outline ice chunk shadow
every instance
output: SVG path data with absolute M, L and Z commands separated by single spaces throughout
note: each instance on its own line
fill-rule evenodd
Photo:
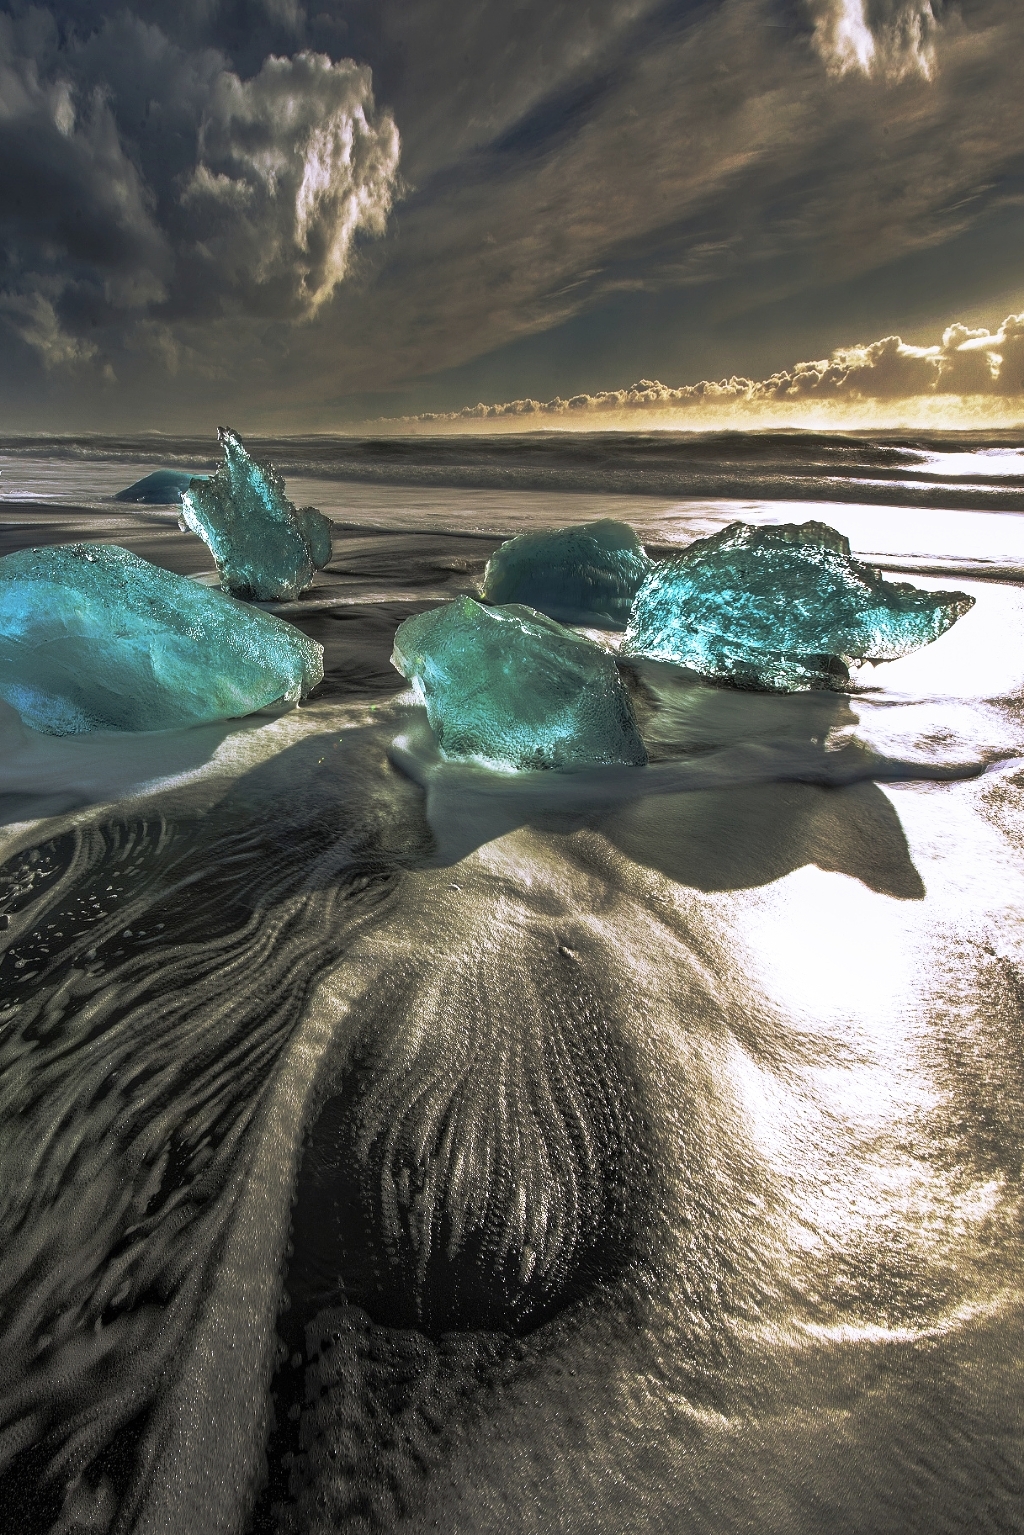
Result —
M 776 731 L 769 732 L 770 710 L 744 734 L 727 695 L 708 689 L 695 713 L 701 724 L 702 749 L 666 758 L 641 769 L 610 765 L 568 772 L 499 774 L 476 764 L 448 762 L 441 757 L 424 714 L 411 710 L 410 727 L 391 744 L 391 760 L 425 789 L 427 818 L 434 836 L 436 864 L 454 864 L 479 847 L 524 826 L 554 834 L 569 834 L 586 826 L 601 830 L 631 858 L 683 884 L 704 889 L 741 889 L 766 884 L 808 863 L 860 879 L 871 888 L 902 899 L 920 899 L 925 889 L 912 863 L 895 810 L 873 781 L 947 781 L 978 776 L 985 764 L 934 764 L 882 757 L 855 741 L 829 745 L 832 724 L 848 722 L 846 701 L 829 695 L 780 711 Z M 716 698 L 725 698 L 725 725 L 716 744 L 712 728 Z
M 683 665 L 630 655 L 620 660 L 620 671 L 630 689 L 631 700 L 652 761 L 716 749 L 746 741 L 762 739 L 804 741 L 822 746 L 855 725 L 858 718 L 845 694 L 821 690 L 787 693 L 746 691 L 718 686 Z
M 753 888 L 766 885 L 808 865 L 854 878 L 877 893 L 903 900 L 923 900 L 926 888 L 913 862 L 897 812 L 874 782 L 861 782 L 835 788 L 799 783 L 776 783 L 675 795 L 666 799 L 638 801 L 600 821 L 601 832 L 629 859 L 659 872 L 678 884 L 710 892 Z
M 42 818 L 144 792 L 157 782 L 193 772 L 211 761 L 222 742 L 233 732 L 258 727 L 260 717 L 198 725 L 185 729 L 129 734 L 118 732 L 94 732 L 62 737 L 41 734 L 23 726 L 15 710 L 0 699 L 0 825 Z
M 394 726 L 384 721 L 308 734 L 240 775 L 217 807 L 217 821 L 224 828 L 246 828 L 262 842 L 267 868 L 280 868 L 283 877 L 307 891 L 331 890 L 357 857 L 364 871 L 390 875 L 401 869 L 421 867 L 430 861 L 432 844 L 419 796 L 404 774 L 393 771 L 387 757 Z M 237 901 L 257 905 L 264 897 L 258 886 L 237 891 Z
M 872 782 L 861 781 L 837 789 L 793 782 L 742 786 L 636 802 L 602 820 L 602 830 L 624 855 L 684 885 L 706 890 L 742 889 L 764 885 L 805 865 L 850 875 L 879 893 L 902 899 L 923 899 L 924 886 L 912 862 L 897 812 Z M 707 685 L 694 673 L 668 663 L 632 658 L 623 664 L 653 762 L 713 751 L 755 740 L 797 743 L 824 752 L 857 724 L 857 716 L 845 695 L 829 692 L 749 693 Z

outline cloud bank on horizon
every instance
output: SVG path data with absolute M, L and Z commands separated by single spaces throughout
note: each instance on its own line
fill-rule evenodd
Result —
M 869 344 L 837 348 L 827 359 L 799 362 L 762 380 L 735 376 L 674 387 L 644 378 L 628 387 L 539 401 L 530 398 L 490 404 L 479 403 L 451 412 L 425 412 L 404 420 L 421 424 L 470 424 L 478 421 L 529 424 L 532 417 L 569 417 L 582 426 L 593 416 L 649 414 L 671 417 L 693 411 L 742 413 L 776 405 L 824 403 L 855 406 L 865 403 L 952 399 L 1013 405 L 1024 413 L 1024 313 L 1006 317 L 996 332 L 957 323 L 947 327 L 938 343 L 928 346 L 910 345 L 894 334 Z
M 185 426 L 229 410 L 239 423 L 312 428 L 396 415 L 451 416 L 467 398 L 530 397 L 534 414 L 628 393 L 644 411 L 648 394 L 685 408 L 687 390 L 594 391 L 598 377 L 727 378 L 690 389 L 748 400 L 897 399 L 888 383 L 938 398 L 962 378 L 974 394 L 1007 397 L 1017 333 L 989 346 L 976 325 L 1024 308 L 1024 277 L 1016 256 L 1024 229 L 1024 119 L 1018 107 L 1024 12 L 1017 0 L 620 0 L 518 0 L 180 0 L 0 0 L 0 423 L 16 428 Z M 973 322 L 963 341 L 835 349 L 849 334 L 930 336 L 957 311 Z M 793 355 L 829 359 L 786 368 Z

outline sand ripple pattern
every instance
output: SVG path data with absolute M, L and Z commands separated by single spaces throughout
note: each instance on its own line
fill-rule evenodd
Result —
M 282 857 L 288 830 L 233 815 L 230 800 L 210 822 L 151 817 L 80 825 L 14 856 L 0 871 L 0 903 L 11 922 L 0 967 L 0 1154 L 5 1172 L 0 1208 L 5 1240 L 0 1258 L 0 1308 L 5 1320 L 5 1369 L 0 1401 L 0 1476 L 30 1455 L 36 1476 L 56 1490 L 88 1467 L 101 1529 L 128 1485 L 144 1481 L 147 1413 L 195 1319 L 249 1165 L 247 1138 L 278 1057 L 295 1030 L 314 982 L 386 896 L 393 867 L 336 825 L 330 840 L 318 815 Z M 131 1478 L 104 1460 L 117 1435 L 136 1450 Z M 117 1529 L 130 1524 L 131 1498 L 122 1504 Z

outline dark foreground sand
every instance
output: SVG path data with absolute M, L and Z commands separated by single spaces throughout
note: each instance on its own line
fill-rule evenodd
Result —
M 12 1529 L 203 1534 L 228 1531 L 687 1532 L 815 1535 L 1022 1529 L 1021 1171 L 1024 1158 L 1021 944 L 1024 897 L 1024 592 L 1012 582 L 975 582 L 976 609 L 931 650 L 865 677 L 863 696 L 756 697 L 705 688 L 667 667 L 630 673 L 652 768 L 515 781 L 439 762 L 387 656 L 398 620 L 472 583 L 490 546 L 462 535 L 349 531 L 300 621 L 328 647 L 324 693 L 302 710 L 171 735 L 44 740 L 0 719 L 0 905 L 8 913 L 0 1008 L 0 1154 L 2 1161 L 0 1492 Z M 205 567 L 201 548 L 156 519 L 137 528 L 138 551 L 193 573 Z

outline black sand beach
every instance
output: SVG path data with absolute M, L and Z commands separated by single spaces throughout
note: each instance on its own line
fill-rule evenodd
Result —
M 1024 903 L 1024 474 L 1010 437 L 804 439 L 792 433 L 665 441 L 653 471 L 638 442 L 551 440 L 534 447 L 284 441 L 268 445 L 297 500 L 318 503 L 334 520 L 333 559 L 308 593 L 276 610 L 325 646 L 325 681 L 304 706 L 180 732 L 48 738 L 0 713 L 0 1142 L 2 1157 L 0 1524 L 37 1532 L 624 1532 L 790 1535 L 1021 1529 L 1022 907 Z M 517 777 L 442 761 L 389 654 L 399 621 L 477 586 L 489 553 L 512 532 L 606 515 L 629 520 L 656 554 L 733 521 L 830 521 L 874 562 L 924 586 L 962 586 L 977 604 L 941 641 L 902 661 L 861 671 L 850 693 L 751 694 L 709 686 L 669 665 L 622 663 L 651 766 Z M 125 507 L 108 498 L 151 467 L 207 467 L 207 443 L 22 440 L 0 452 L 0 551 L 87 538 L 121 544 L 165 568 L 213 581 L 210 554 L 166 509 Z

